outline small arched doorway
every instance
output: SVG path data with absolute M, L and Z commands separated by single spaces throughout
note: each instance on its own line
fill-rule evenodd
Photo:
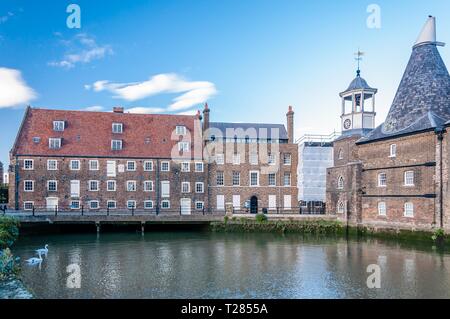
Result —
M 257 214 L 258 212 L 258 198 L 256 196 L 252 196 L 250 200 L 250 210 L 251 214 Z

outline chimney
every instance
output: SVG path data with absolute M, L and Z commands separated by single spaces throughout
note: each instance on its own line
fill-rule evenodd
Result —
M 288 143 L 294 143 L 294 112 L 292 106 L 289 106 L 289 107 L 288 111 L 286 115 L 287 119 L 287 127 L 288 139 L 289 139 Z
M 113 113 L 124 113 L 124 108 L 122 107 L 113 107 Z
M 204 107 L 203 114 L 203 132 L 204 132 L 209 129 L 209 116 L 210 110 L 207 103 L 206 102 Z

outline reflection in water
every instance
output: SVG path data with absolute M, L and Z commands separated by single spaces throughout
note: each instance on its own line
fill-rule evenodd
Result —
M 450 298 L 450 255 L 434 251 L 428 247 L 408 247 L 376 240 L 360 241 L 319 237 L 304 237 L 300 235 L 254 234 L 220 234 L 197 232 L 156 232 L 143 235 L 133 233 L 90 235 L 62 235 L 22 237 L 14 248 L 14 253 L 24 259 L 45 241 L 49 243 L 50 251 L 40 267 L 23 267 L 22 275 L 24 283 L 40 298 L 395 298 Z M 378 264 L 381 269 L 381 289 L 370 289 L 366 287 L 367 267 L 371 264 Z M 71 289 L 66 286 L 68 275 L 65 268 L 71 264 L 79 264 L 81 272 L 81 289 Z

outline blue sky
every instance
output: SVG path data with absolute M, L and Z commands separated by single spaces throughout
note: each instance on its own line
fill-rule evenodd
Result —
M 288 105 L 293 105 L 296 113 L 296 135 L 307 133 L 329 133 L 340 128 L 340 101 L 338 93 L 346 88 L 355 75 L 356 65 L 353 54 L 359 48 L 366 53 L 362 66 L 362 75 L 370 85 L 379 89 L 377 100 L 377 123 L 384 121 L 414 44 L 428 14 L 437 16 L 438 40 L 450 43 L 450 2 L 446 0 L 415 1 L 399 0 L 367 1 L 233 0 L 211 1 L 201 0 L 127 1 L 117 0 L 39 1 L 1 0 L 0 5 L 0 87 L 0 105 L 0 160 L 6 163 L 26 105 L 45 108 L 110 110 L 117 105 L 140 112 L 194 112 L 207 100 L 212 110 L 212 121 L 265 122 L 284 123 Z M 81 29 L 68 29 L 66 8 L 72 2 L 81 7 Z M 381 29 L 367 28 L 367 6 L 373 3 L 381 7 Z M 450 57 L 449 47 L 439 49 L 447 65 Z

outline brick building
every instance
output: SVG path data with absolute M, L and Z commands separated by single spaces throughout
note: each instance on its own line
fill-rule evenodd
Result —
M 450 139 L 447 133 L 447 128 L 450 124 L 450 76 L 437 48 L 443 44 L 436 41 L 435 18 L 430 16 L 413 49 L 410 59 L 385 122 L 375 129 L 372 125 L 375 109 L 374 97 L 377 91 L 369 87 L 359 74 L 348 90 L 342 93 L 343 105 L 349 100 L 351 111 L 346 113 L 343 106 L 343 136 L 334 142 L 334 166 L 327 171 L 327 209 L 329 214 L 337 214 L 338 218 L 351 224 L 375 228 L 431 230 L 437 228 L 444 228 L 450 232 L 450 204 L 448 171 L 450 160 L 449 148 Z M 365 121 L 365 106 L 368 99 L 372 99 L 369 120 Z M 353 116 L 363 118 L 362 124 L 357 122 L 354 128 Z
M 3 164 L 4 163 L 0 162 L 0 184 L 4 184 L 5 183 L 4 178 L 4 171 Z
M 28 107 L 10 155 L 10 170 L 9 207 L 18 210 L 101 211 L 122 211 L 127 209 L 152 213 L 202 214 L 206 212 L 225 213 L 217 202 L 219 194 L 210 187 L 213 179 L 223 166 L 205 152 L 210 141 L 202 136 L 209 136 L 208 128 L 214 129 L 217 123 L 209 123 L 209 109 L 206 105 L 204 112 L 205 118 L 203 122 L 200 112 L 195 116 L 177 115 L 131 114 L 118 107 L 111 112 L 91 112 L 39 109 Z M 249 195 L 257 197 L 259 206 L 267 205 L 265 182 L 261 177 L 261 187 L 253 186 L 253 192 L 244 188 L 247 171 L 244 163 L 238 167 L 242 175 L 242 189 L 237 193 L 246 199 Z M 283 136 L 283 152 L 291 147 L 284 126 L 280 126 Z M 263 171 L 262 164 L 251 167 L 255 171 Z M 289 111 L 288 118 L 293 126 L 293 112 Z M 297 188 L 285 187 L 294 194 Z M 292 157 L 292 168 L 296 165 L 296 158 Z M 297 177 L 291 175 L 293 186 Z M 283 172 L 288 171 L 291 165 L 287 165 Z M 227 174 L 229 170 L 221 170 Z M 292 126 L 287 130 L 293 131 Z

